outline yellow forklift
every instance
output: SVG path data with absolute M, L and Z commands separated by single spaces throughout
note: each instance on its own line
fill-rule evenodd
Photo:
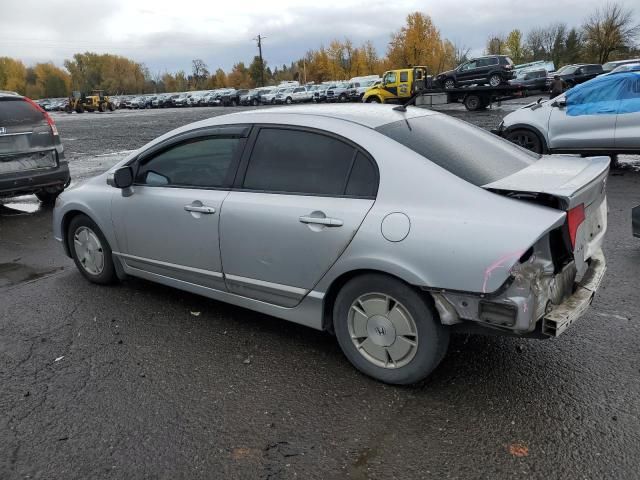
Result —
M 71 113 L 74 111 L 78 113 L 93 112 L 100 111 L 98 112 L 114 111 L 115 107 L 103 90 L 92 90 L 90 96 L 75 90 L 69 98 L 68 104 L 65 109 L 67 113 Z

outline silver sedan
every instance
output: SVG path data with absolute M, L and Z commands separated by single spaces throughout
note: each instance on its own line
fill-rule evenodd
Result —
M 483 331 L 541 338 L 557 337 L 587 309 L 606 267 L 600 248 L 606 229 L 605 181 L 609 163 L 608 158 L 541 157 L 457 119 L 419 108 L 395 109 L 387 105 L 325 106 L 255 110 L 217 117 L 176 129 L 147 144 L 107 172 L 61 194 L 54 210 L 54 235 L 88 281 L 104 284 L 135 276 L 213 298 L 335 334 L 347 358 L 364 373 L 387 383 L 408 384 L 426 377 L 444 357 L 451 331 Z

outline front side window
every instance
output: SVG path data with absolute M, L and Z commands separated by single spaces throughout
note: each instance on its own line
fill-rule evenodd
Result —
M 265 128 L 260 131 L 255 143 L 243 183 L 243 187 L 247 189 L 270 192 L 341 196 L 345 194 L 345 190 L 356 151 L 355 147 L 333 137 L 313 132 L 274 128 Z M 359 192 L 364 189 L 355 184 L 352 189 Z
M 476 62 L 475 60 L 466 63 L 462 65 L 460 69 L 461 71 L 465 71 L 476 68 Z
M 390 72 L 386 74 L 385 79 L 385 83 L 389 84 L 397 82 L 396 81 L 396 73 L 394 72 Z
M 158 187 L 213 188 L 225 186 L 230 169 L 239 147 L 241 139 L 237 138 L 210 137 L 190 140 L 163 151 L 140 164 L 136 177 L 136 184 Z

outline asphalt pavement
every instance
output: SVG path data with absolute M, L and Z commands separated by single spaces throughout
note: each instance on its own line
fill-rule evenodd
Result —
M 331 335 L 145 281 L 131 278 L 118 286 L 102 287 L 87 283 L 51 236 L 51 213 L 30 196 L 0 202 L 0 479 L 183 479 L 316 479 L 516 479 L 638 479 L 640 475 L 640 341 L 638 279 L 640 275 L 640 240 L 631 236 L 630 209 L 640 203 L 640 175 L 632 158 L 608 178 L 609 228 L 604 248 L 609 270 L 590 311 L 558 339 L 541 341 L 485 336 L 455 335 L 443 363 L 427 381 L 412 387 L 391 387 L 369 379 L 350 366 Z M 172 128 L 234 109 L 200 108 L 71 115 L 54 114 L 76 182 L 105 170 L 131 151 Z M 459 104 L 442 108 L 445 112 L 489 129 L 521 102 L 507 102 L 486 112 L 468 113 Z

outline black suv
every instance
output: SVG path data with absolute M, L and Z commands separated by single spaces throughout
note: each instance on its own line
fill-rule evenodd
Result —
M 30 99 L 19 95 L 0 92 L 0 197 L 35 193 L 39 200 L 47 204 L 53 204 L 56 198 L 70 182 L 70 174 L 56 126 L 52 119 L 43 109 Z
M 570 88 L 576 85 L 590 80 L 603 73 L 602 65 L 598 64 L 575 64 L 571 65 L 567 65 L 552 73 L 547 76 L 547 86 L 549 86 L 556 75 L 558 75 L 566 84 L 568 88 Z
M 453 70 L 441 73 L 436 77 L 436 81 L 445 89 L 449 89 L 464 85 L 473 84 L 483 85 L 487 84 L 493 87 L 497 87 L 502 84 L 513 78 L 514 63 L 509 56 L 503 55 L 492 55 L 473 59 L 463 63 Z

